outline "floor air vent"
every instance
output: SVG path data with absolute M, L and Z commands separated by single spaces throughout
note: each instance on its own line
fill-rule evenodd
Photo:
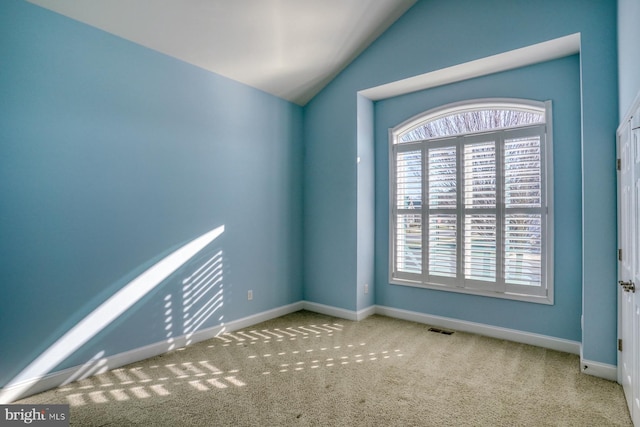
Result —
M 429 331 L 446 335 L 451 335 L 455 332 L 436 328 L 431 327 L 431 328 L 428 329 Z

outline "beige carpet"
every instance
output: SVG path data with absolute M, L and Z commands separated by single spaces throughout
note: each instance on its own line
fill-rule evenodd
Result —
M 631 424 L 621 387 L 615 383 L 580 373 L 578 356 L 459 332 L 448 335 L 428 331 L 429 326 L 375 315 L 358 323 L 301 311 L 157 357 L 36 395 L 15 403 L 70 403 L 71 425 L 91 426 L 388 426 L 627 426 Z

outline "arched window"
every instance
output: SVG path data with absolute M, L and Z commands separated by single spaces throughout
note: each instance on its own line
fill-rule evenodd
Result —
M 390 169 L 391 191 L 390 227 L 391 231 L 390 253 L 391 283 L 412 285 L 546 303 L 553 302 L 552 283 L 551 134 L 550 129 L 551 103 L 521 100 L 490 99 L 452 104 L 426 112 L 395 127 L 390 134 Z

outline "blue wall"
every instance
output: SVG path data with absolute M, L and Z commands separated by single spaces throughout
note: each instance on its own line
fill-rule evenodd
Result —
M 372 142 L 375 133 L 374 108 L 372 101 L 358 94 L 357 103 L 358 118 L 357 145 L 357 273 L 356 287 L 357 310 L 369 307 L 375 303 L 375 194 L 375 151 Z
M 305 187 L 304 201 L 305 297 L 309 300 L 354 310 L 359 309 L 356 232 L 361 213 L 357 211 L 358 195 L 357 167 L 353 160 L 357 154 L 357 91 L 576 33 L 581 35 L 580 73 L 572 71 L 572 88 L 580 87 L 580 104 L 572 107 L 573 116 L 582 115 L 580 152 L 572 145 L 571 162 L 582 162 L 582 187 L 573 188 L 572 200 L 582 200 L 581 223 L 577 226 L 574 207 L 566 217 L 556 217 L 556 222 L 571 224 L 571 234 L 580 226 L 583 246 L 573 234 L 563 249 L 582 255 L 582 302 L 575 284 L 580 275 L 570 278 L 569 291 L 559 290 L 563 308 L 528 308 L 533 317 L 512 324 L 525 330 L 545 331 L 554 336 L 578 339 L 579 309 L 581 302 L 584 325 L 581 338 L 585 359 L 611 364 L 616 364 L 616 259 L 610 255 L 616 251 L 616 175 L 612 167 L 615 157 L 615 129 L 618 121 L 616 31 L 616 3 L 606 0 L 590 1 L 588 7 L 580 0 L 541 0 L 533 2 L 522 0 L 467 0 L 441 1 L 420 0 L 305 107 Z M 376 289 L 376 301 L 400 308 L 409 300 L 416 311 L 429 312 L 434 303 L 419 304 L 435 294 L 426 290 L 408 288 L 386 292 L 403 293 L 402 299 L 386 298 L 381 286 Z M 449 306 L 458 305 L 458 310 L 440 313 L 454 318 L 463 312 L 472 312 L 479 299 L 464 295 L 450 296 Z M 530 304 L 489 300 L 487 310 L 497 305 L 509 315 Z M 376 252 L 376 284 L 386 280 L 380 266 L 388 263 L 385 250 Z M 478 316 L 494 326 L 507 324 L 506 315 L 487 313 Z M 555 319 L 571 318 L 569 325 L 546 325 L 545 311 L 554 310 Z M 441 99 L 461 98 L 450 86 L 440 88 L 450 92 Z M 376 199 L 386 197 L 387 187 L 376 188 Z M 377 226 L 376 244 L 385 238 Z M 580 265 L 572 256 L 570 272 Z M 542 94 L 532 87 L 532 93 Z
M 541 101 L 552 100 L 553 113 L 554 197 L 555 223 L 554 233 L 555 243 L 555 296 L 554 305 L 537 304 L 401 286 L 389 285 L 389 262 L 376 262 L 376 302 L 381 305 L 525 331 L 577 341 L 581 340 L 580 320 L 582 287 L 581 238 L 581 177 L 579 56 L 575 56 L 474 79 L 390 99 L 376 103 L 376 189 L 389 189 L 388 165 L 389 129 L 420 113 L 442 105 L 464 100 L 494 97 L 531 99 Z M 388 193 L 382 190 L 377 192 L 376 205 L 376 260 L 388 260 L 389 235 Z
M 619 111 L 621 119 L 628 111 L 635 98 L 640 92 L 640 0 L 618 0 L 618 48 L 619 70 L 619 87 L 620 107 Z
M 304 296 L 305 300 L 355 311 L 357 304 L 356 286 L 357 280 L 357 149 L 356 120 L 357 103 L 356 94 L 350 87 L 341 85 L 343 79 L 337 79 L 305 106 L 304 139 L 305 143 L 304 162 Z
M 202 318 L 201 329 L 302 300 L 302 108 L 264 93 L 126 41 L 22 1 L 12 0 L 0 3 L 0 226 L 0 264 L 2 295 L 0 302 L 0 386 L 5 385 L 42 351 L 139 273 L 172 249 L 212 229 L 224 225 L 223 235 L 57 368 L 76 365 L 97 354 L 113 354 L 184 334 L 187 312 L 182 281 L 205 262 L 218 255 L 225 269 L 221 282 L 204 294 L 208 300 L 222 289 L 223 301 Z M 167 298 L 174 302 L 172 320 L 166 313 Z M 246 301 L 249 288 L 254 292 L 254 301 Z

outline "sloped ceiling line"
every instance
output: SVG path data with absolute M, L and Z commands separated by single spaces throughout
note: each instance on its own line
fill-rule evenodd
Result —
M 152 49 L 298 104 L 304 105 L 418 0 L 186 0 L 177 2 L 170 0 L 27 0 L 32 3 Z

